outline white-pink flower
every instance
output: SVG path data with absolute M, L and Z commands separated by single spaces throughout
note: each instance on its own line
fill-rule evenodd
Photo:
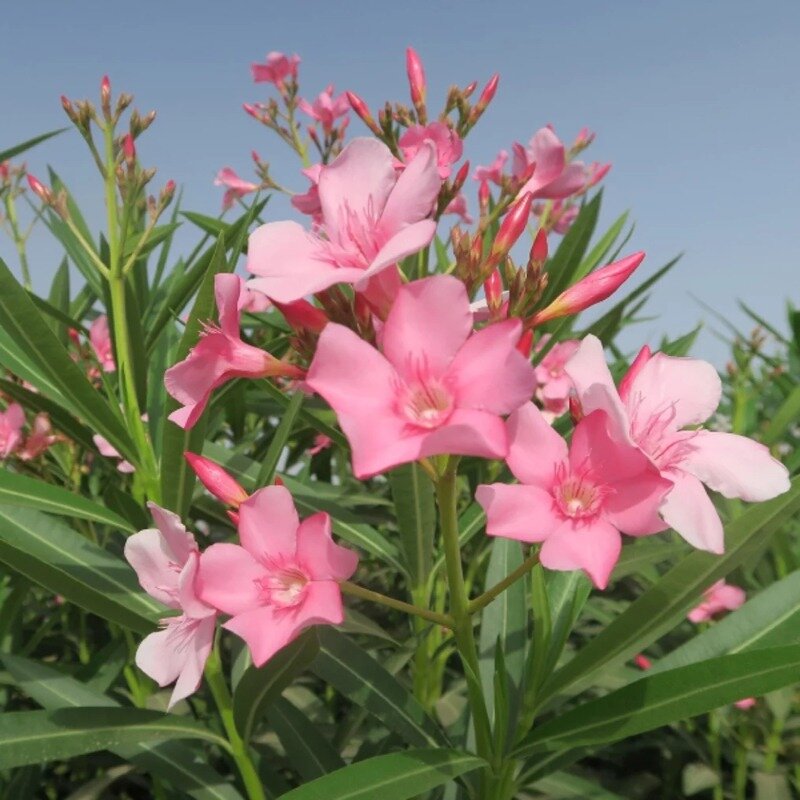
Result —
M 337 119 L 347 115 L 350 110 L 350 103 L 345 92 L 334 97 L 334 86 L 330 83 L 311 103 L 301 98 L 298 102 L 298 106 L 302 111 L 321 124 L 325 133 L 330 134 Z
M 463 151 L 463 144 L 456 131 L 441 122 L 436 121 L 425 126 L 419 125 L 413 125 L 406 130 L 398 142 L 405 161 L 409 162 L 416 156 L 424 142 L 431 141 L 436 148 L 439 177 L 444 180 L 449 177 L 453 165 L 461 158 Z
M 22 441 L 22 434 L 21 430 L 25 422 L 25 416 L 23 408 L 18 403 L 10 403 L 5 411 L 0 412 L 0 459 L 8 458 L 20 445 Z
M 108 372 L 112 372 L 116 370 L 116 366 L 114 358 L 113 347 L 108 324 L 108 319 L 107 315 L 99 315 L 92 323 L 89 330 L 89 337 L 91 346 L 103 371 Z
M 746 597 L 745 591 L 739 587 L 726 583 L 723 579 L 715 583 L 704 592 L 702 601 L 687 614 L 688 619 L 695 624 L 711 620 L 715 617 L 728 611 L 734 610 L 740 607 L 745 603 Z
M 223 197 L 222 206 L 223 210 L 227 210 L 234 204 L 236 200 L 256 191 L 260 188 L 258 184 L 252 182 L 246 181 L 238 176 L 236 172 L 230 167 L 223 167 L 217 174 L 214 181 L 215 185 L 228 187 Z

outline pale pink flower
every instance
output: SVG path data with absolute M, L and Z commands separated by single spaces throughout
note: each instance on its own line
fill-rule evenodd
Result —
M 606 410 L 613 423 L 614 436 L 619 440 L 638 446 L 673 486 L 660 510 L 664 520 L 693 546 L 716 553 L 724 551 L 723 525 L 713 503 L 706 493 L 703 484 L 729 498 L 735 497 L 752 502 L 763 501 L 783 493 L 790 488 L 788 470 L 763 445 L 739 435 L 696 428 L 713 414 L 721 400 L 721 381 L 713 365 L 696 359 L 672 357 L 643 348 L 617 390 L 605 360 L 602 345 L 595 336 L 587 336 L 565 368 L 571 378 L 584 413 L 589 414 L 598 409 Z
M 436 149 L 438 173 L 443 180 L 449 177 L 452 166 L 461 158 L 463 151 L 463 144 L 458 134 L 444 123 L 436 121 L 425 126 L 419 125 L 413 125 L 406 130 L 398 142 L 405 162 L 410 162 L 417 154 L 425 141 L 431 141 Z
M 0 411 L 0 459 L 6 459 L 19 447 L 22 442 L 22 434 L 21 430 L 25 423 L 25 416 L 23 408 L 17 403 L 10 403 L 5 411 Z
M 101 455 L 109 458 L 118 459 L 117 470 L 122 473 L 127 474 L 135 472 L 135 467 L 129 462 L 123 459 L 120 453 L 104 437 L 99 434 L 95 434 L 92 438 L 94 443 Z
M 535 366 L 535 374 L 537 381 L 537 388 L 536 397 L 542 404 L 545 415 L 552 419 L 561 415 L 568 410 L 570 396 L 572 389 L 572 382 L 564 369 L 566 363 L 576 352 L 580 343 L 578 340 L 568 340 L 554 345 L 540 362 Z M 549 335 L 544 335 L 537 344 L 536 351 L 547 345 Z
M 585 189 L 587 190 L 600 182 L 608 173 L 613 165 L 610 163 L 603 164 L 599 162 L 593 162 L 585 167 L 585 172 L 586 180 Z
M 53 433 L 49 417 L 47 413 L 42 412 L 37 414 L 32 425 L 31 431 L 27 436 L 19 452 L 19 457 L 24 461 L 28 461 L 33 459 L 44 453 L 51 445 L 61 440 L 62 437 Z
M 478 166 L 474 172 L 473 179 L 481 183 L 486 183 L 491 182 L 499 186 L 502 184 L 503 176 L 503 170 L 508 158 L 508 152 L 502 149 L 498 154 L 493 162 L 488 166 Z
M 746 597 L 745 591 L 739 587 L 727 583 L 723 580 L 719 580 L 706 590 L 703 594 L 703 599 L 697 606 L 690 610 L 687 616 L 690 621 L 696 624 L 710 620 L 723 613 L 737 609 L 745 603 Z
M 162 629 L 147 636 L 137 648 L 136 665 L 162 687 L 176 682 L 169 703 L 169 707 L 193 693 L 200 684 L 204 666 L 213 645 L 216 610 L 201 600 L 198 592 L 197 577 L 200 555 L 194 536 L 187 531 L 176 514 L 149 503 L 156 527 L 138 532 L 127 539 L 124 551 L 126 558 L 136 572 L 142 587 L 149 595 L 169 608 L 182 611 L 180 615 L 161 619 Z
M 228 167 L 224 167 L 218 171 L 214 181 L 214 185 L 228 187 L 223 197 L 222 207 L 224 211 L 232 207 L 236 200 L 241 198 L 250 193 L 258 191 L 260 187 L 258 184 L 240 178 L 232 168 Z
M 382 330 L 380 352 L 347 328 L 331 322 L 322 332 L 305 383 L 331 404 L 352 447 L 355 476 L 365 478 L 397 465 L 440 454 L 459 454 L 503 459 L 509 444 L 501 415 L 508 414 L 530 398 L 536 385 L 531 364 L 515 348 L 523 329 L 519 320 L 506 320 L 472 333 L 472 315 L 464 285 L 452 276 L 435 276 L 404 285 L 399 291 Z
M 254 82 L 266 82 L 271 83 L 282 90 L 286 78 L 296 79 L 300 58 L 296 55 L 288 56 L 280 52 L 273 51 L 267 54 L 264 64 L 252 63 L 251 69 Z
M 352 141 L 331 165 L 322 167 L 319 178 L 319 197 L 322 210 L 321 235 L 307 232 L 297 222 L 285 221 L 265 224 L 254 231 L 249 240 L 247 270 L 258 277 L 250 280 L 250 286 L 261 291 L 274 301 L 288 303 L 340 283 L 351 283 L 363 291 L 369 279 L 430 244 L 437 225 L 429 218 L 441 185 L 437 170 L 435 149 L 432 143 L 423 143 L 419 153 L 398 177 L 391 152 L 384 144 L 374 139 L 359 138 Z
M 555 199 L 568 197 L 582 189 L 586 181 L 585 166 L 580 162 L 567 162 L 565 147 L 550 127 L 544 127 L 535 133 L 527 147 L 515 142 L 513 146 L 514 155 L 512 173 L 515 178 L 523 178 L 535 164 L 535 168 L 533 174 L 520 189 L 519 197 L 530 191 L 534 198 Z
M 99 315 L 92 323 L 89 330 L 89 337 L 91 346 L 100 365 L 103 371 L 108 372 L 112 372 L 116 370 L 112 342 L 109 329 L 107 315 Z
M 323 164 L 317 164 L 301 171 L 309 180 L 311 184 L 306 192 L 293 195 L 290 202 L 299 211 L 304 214 L 311 216 L 313 221 L 318 226 L 322 220 L 322 207 L 320 202 L 318 185 L 320 174 L 323 168 Z
M 458 193 L 450 202 L 446 207 L 443 214 L 451 214 L 458 215 L 460 218 L 462 223 L 466 225 L 471 225 L 474 221 L 468 211 L 466 200 L 463 193 Z
M 273 306 L 270 301 L 263 293 L 255 291 L 245 287 L 243 301 L 240 309 L 242 312 L 259 313 L 266 311 Z
M 201 556 L 200 569 L 201 599 L 233 617 L 222 626 L 246 640 L 255 666 L 260 666 L 310 626 L 320 624 L 342 624 L 344 616 L 339 582 L 349 579 L 356 570 L 358 559 L 356 553 L 335 543 L 331 536 L 331 522 L 328 513 L 318 513 L 300 522 L 291 494 L 283 486 L 269 486 L 259 490 L 239 506 L 238 528 L 241 546 L 227 543 L 211 545 Z
M 509 451 L 506 460 L 519 485 L 497 484 L 478 486 L 476 498 L 487 513 L 487 534 L 530 542 L 542 542 L 540 559 L 543 566 L 557 570 L 582 569 L 599 589 L 605 588 L 621 549 L 621 532 L 636 536 L 657 532 L 665 527 L 658 515 L 658 506 L 670 486 L 637 448 L 612 440 L 607 431 L 608 417 L 601 411 L 584 417 L 575 428 L 570 445 L 551 427 L 534 403 L 527 403 L 511 415 L 508 421 Z
M 734 703 L 735 707 L 741 710 L 748 710 L 754 707 L 757 703 L 757 698 L 749 697 L 738 701 Z
M 334 98 L 334 85 L 330 84 L 311 103 L 301 98 L 298 102 L 298 106 L 302 111 L 321 124 L 325 133 L 329 134 L 332 130 L 337 119 L 347 115 L 350 110 L 350 103 L 345 92 Z
M 215 276 L 215 291 L 220 327 L 208 325 L 197 343 L 185 360 L 169 368 L 165 374 L 165 386 L 168 393 L 183 405 L 168 418 L 184 429 L 192 428 L 202 414 L 214 390 L 227 381 L 237 377 L 257 378 L 282 376 L 295 378 L 302 377 L 303 373 L 299 368 L 275 358 L 265 351 L 242 341 L 240 335 L 240 317 L 242 307 L 247 300 L 244 283 L 238 276 L 228 273 L 220 273 Z
M 307 450 L 308 455 L 312 456 L 316 455 L 326 449 L 330 448 L 333 442 L 331 438 L 323 434 L 319 434 L 315 436 L 313 446 Z

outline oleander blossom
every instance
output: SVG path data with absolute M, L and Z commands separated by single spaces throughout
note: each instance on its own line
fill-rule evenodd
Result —
M 51 446 L 63 438 L 57 434 L 53 433 L 50 419 L 47 413 L 41 412 L 35 416 L 30 432 L 19 450 L 19 456 L 22 461 L 29 461 L 41 455 Z
M 102 370 L 106 372 L 114 372 L 116 368 L 111 337 L 108 324 L 108 319 L 107 315 L 100 315 L 91 324 L 89 330 L 89 336 L 90 344 Z
M 704 591 L 702 601 L 688 613 L 687 618 L 692 622 L 696 624 L 709 621 L 722 614 L 740 608 L 746 601 L 746 592 L 741 588 L 727 583 L 721 579 Z
M 430 218 L 440 187 L 435 148 L 431 142 L 423 142 L 417 154 L 398 176 L 392 154 L 382 142 L 367 138 L 357 138 L 352 141 L 331 164 L 320 169 L 318 188 L 321 216 L 318 232 L 308 232 L 296 222 L 285 221 L 263 224 L 250 235 L 247 268 L 255 277 L 248 284 L 277 302 L 289 303 L 339 283 L 355 284 L 357 291 L 365 290 L 370 279 L 430 244 L 437 224 Z
M 400 138 L 398 142 L 405 161 L 409 162 L 416 156 L 424 142 L 431 141 L 436 149 L 438 174 L 441 179 L 447 179 L 450 175 L 452 166 L 461 159 L 463 151 L 463 144 L 457 132 L 442 122 L 436 121 L 425 126 L 419 125 L 411 125 Z
M 502 416 L 511 412 L 530 398 L 536 385 L 532 365 L 515 349 L 523 329 L 519 319 L 498 322 L 473 333 L 472 314 L 464 285 L 452 276 L 434 276 L 404 285 L 399 291 L 381 333 L 380 351 L 346 328 L 330 322 L 322 332 L 305 382 L 332 406 L 352 447 L 354 474 L 362 479 L 400 464 L 439 454 L 456 454 L 495 458 L 505 458 L 508 445 Z
M 251 70 L 254 82 L 270 82 L 278 88 L 282 89 L 287 78 L 296 79 L 300 58 L 296 55 L 289 56 L 276 51 L 269 52 L 264 63 L 252 63 Z
M 586 169 L 583 163 L 578 161 L 568 162 L 564 145 L 550 127 L 544 127 L 535 133 L 526 147 L 516 142 L 513 147 L 512 176 L 521 180 L 533 170 L 533 175 L 523 184 L 517 196 L 521 197 L 530 192 L 534 199 L 563 199 L 583 189 L 587 179 Z
M 222 203 L 223 211 L 230 209 L 238 199 L 240 199 L 251 193 L 258 191 L 260 187 L 258 184 L 240 178 L 232 168 L 228 167 L 224 167 L 218 171 L 214 181 L 214 185 L 226 187 Z
M 346 92 L 334 97 L 334 87 L 331 83 L 311 103 L 301 98 L 298 102 L 298 106 L 302 111 L 321 124 L 324 132 L 330 134 L 338 118 L 346 116 L 350 110 L 350 104 Z
M 125 557 L 136 572 L 142 587 L 149 595 L 168 608 L 182 613 L 161 620 L 162 629 L 147 636 L 137 648 L 136 665 L 162 687 L 176 682 L 169 703 L 169 707 L 193 693 L 200 684 L 204 666 L 213 645 L 216 611 L 199 598 L 197 588 L 199 552 L 194 536 L 187 531 L 176 514 L 149 503 L 156 528 L 141 531 L 128 538 L 125 545 Z
M 263 350 L 242 341 L 240 335 L 240 319 L 242 308 L 252 302 L 241 278 L 228 272 L 215 275 L 215 292 L 220 326 L 208 325 L 197 344 L 185 359 L 171 367 L 165 372 L 165 386 L 168 393 L 183 406 L 170 414 L 169 419 L 184 429 L 192 428 L 204 411 L 214 389 L 236 377 L 256 378 L 281 376 L 294 378 L 302 377 L 303 372 L 298 367 L 278 359 Z
M 22 428 L 25 423 L 25 416 L 23 408 L 17 403 L 12 403 L 7 406 L 6 411 L 0 411 L 0 459 L 7 459 L 22 444 Z
M 582 569 L 600 590 L 605 588 L 621 550 L 621 532 L 635 536 L 652 534 L 666 528 L 658 516 L 658 506 L 671 486 L 636 447 L 613 441 L 607 430 L 608 416 L 601 410 L 584 417 L 575 428 L 570 445 L 551 427 L 535 405 L 528 403 L 510 415 L 508 422 L 509 441 L 508 466 L 520 483 L 516 485 L 499 483 L 479 486 L 475 497 L 487 513 L 487 534 L 529 542 L 542 542 L 540 559 L 543 566 L 556 570 Z
M 211 545 L 201 556 L 200 565 L 201 596 L 202 600 L 232 617 L 222 626 L 239 636 L 248 644 L 254 665 L 260 666 L 310 626 L 321 624 L 341 625 L 344 618 L 339 582 L 349 579 L 356 570 L 358 559 L 356 553 L 335 543 L 331 536 L 331 522 L 328 513 L 317 513 L 300 522 L 291 494 L 282 486 L 268 486 L 257 491 L 239 506 L 238 530 L 241 546 L 225 543 Z
M 716 553 L 724 552 L 724 531 L 719 515 L 703 484 L 729 498 L 738 498 L 752 502 L 764 501 L 787 491 L 790 487 L 788 471 L 764 446 L 743 436 L 697 428 L 714 413 L 721 399 L 721 380 L 712 365 L 697 359 L 672 357 L 643 348 L 620 383 L 619 391 L 615 386 L 604 357 L 602 344 L 595 336 L 587 336 L 565 368 L 573 383 L 584 414 L 603 409 L 611 418 L 613 434 L 617 440 L 637 446 L 673 485 L 660 510 L 663 519 L 694 547 Z
M 573 388 L 571 379 L 564 370 L 565 365 L 577 350 L 580 343 L 578 340 L 565 340 L 552 346 L 535 368 L 537 384 L 536 396 L 542 405 L 545 417 L 550 421 L 563 414 L 568 410 L 570 396 Z M 550 336 L 546 334 L 537 342 L 536 351 L 540 350 L 548 344 Z

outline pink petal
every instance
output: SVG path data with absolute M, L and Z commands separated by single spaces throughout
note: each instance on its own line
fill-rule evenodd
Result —
M 296 554 L 299 519 L 292 495 L 284 486 L 273 485 L 262 488 L 255 492 L 239 506 L 238 534 L 242 545 L 257 561 L 264 563 L 277 558 L 292 558 Z
M 563 524 L 563 517 L 556 511 L 551 494 L 538 486 L 497 484 L 478 486 L 475 496 L 478 503 L 483 507 L 487 517 L 486 531 L 488 535 L 497 536 L 528 542 L 542 542 Z
M 197 552 L 197 545 L 194 536 L 188 532 L 177 514 L 161 507 L 152 502 L 148 502 L 147 506 L 154 520 L 168 547 L 167 551 L 172 561 L 182 567 L 192 554 Z
M 521 322 L 515 318 L 491 325 L 472 335 L 457 354 L 448 371 L 455 385 L 458 405 L 499 414 L 508 414 L 530 400 L 536 384 L 533 368 L 528 360 L 516 348 L 522 329 Z
M 185 644 L 187 650 L 185 662 L 174 688 L 168 705 L 168 709 L 172 708 L 176 703 L 194 693 L 199 686 L 203 675 L 205 664 L 210 654 L 213 644 L 216 627 L 215 617 L 211 616 L 196 622 L 196 629 L 190 642 Z
M 509 442 L 509 452 L 506 460 L 514 476 L 523 483 L 538 486 L 548 490 L 554 483 L 556 466 L 567 461 L 568 451 L 566 442 L 548 423 L 534 403 L 527 403 L 511 414 L 507 422 Z
M 533 198 L 563 199 L 581 190 L 584 186 L 586 178 L 583 164 L 579 162 L 573 162 L 565 166 L 561 175 L 546 183 L 542 183 L 537 163 L 537 172 L 532 180 L 536 182 L 538 174 L 540 183 L 539 187 L 533 190 Z
M 670 470 L 666 475 L 673 480 L 674 485 L 661 506 L 661 515 L 670 526 L 689 543 L 699 549 L 719 554 L 724 553 L 724 530 L 718 514 L 700 481 L 691 474 L 676 470 Z
M 389 266 L 397 263 L 404 258 L 417 252 L 428 246 L 434 237 L 436 229 L 436 223 L 432 220 L 423 220 L 407 226 L 393 235 L 381 248 L 362 275 L 362 281 L 374 275 Z
M 224 334 L 235 339 L 240 338 L 240 306 L 244 300 L 243 281 L 239 276 L 229 273 L 220 273 L 215 276 L 215 295 L 220 328 Z
M 528 158 L 536 164 L 536 174 L 542 176 L 543 181 L 550 181 L 559 176 L 565 168 L 566 161 L 565 154 L 565 147 L 553 130 L 546 126 L 538 130 L 531 139 L 528 146 Z
M 308 583 L 299 616 L 302 621 L 302 628 L 318 624 L 327 624 L 340 625 L 345 620 L 340 587 L 335 581 L 316 580 Z
M 432 376 L 442 376 L 472 331 L 472 321 L 467 294 L 463 283 L 452 276 L 435 276 L 401 286 L 386 322 L 382 335 L 383 354 L 406 381 L 413 381 L 422 367 Z
M 6 424 L 13 429 L 19 430 L 25 423 L 25 415 L 24 410 L 20 404 L 13 402 L 11 402 L 4 413 L 4 419 Z
M 266 605 L 258 608 L 238 614 L 225 623 L 223 627 L 241 637 L 249 648 L 254 665 L 259 668 L 271 657 L 295 638 L 302 630 L 302 621 L 297 621 L 297 615 L 289 611 L 280 611 Z
M 210 546 L 201 554 L 197 582 L 200 601 L 228 614 L 241 614 L 262 605 L 262 593 L 259 587 L 259 581 L 265 576 L 265 569 L 244 548 L 234 544 L 218 543 Z
M 334 542 L 331 535 L 331 517 L 325 513 L 317 513 L 304 520 L 297 531 L 297 560 L 307 570 L 310 577 L 314 580 L 340 581 L 349 579 L 354 573 L 358 564 L 358 557 L 355 552 L 339 545 Z
M 126 540 L 124 550 L 125 558 L 137 574 L 141 586 L 149 595 L 170 608 L 179 608 L 178 593 L 178 582 L 179 572 L 172 567 L 176 562 L 164 538 L 157 529 L 147 529 L 134 534 Z
M 99 434 L 94 434 L 92 438 L 94 443 L 101 455 L 111 458 L 120 458 L 121 454 L 103 437 Z
M 645 345 L 641 349 L 620 382 L 618 389 L 621 398 L 625 404 L 628 400 L 633 381 L 652 356 L 649 346 Z
M 504 459 L 508 452 L 508 438 L 503 420 L 494 414 L 477 410 L 458 408 L 451 415 L 445 425 L 428 433 L 423 436 L 420 457 L 427 457 L 443 454 L 454 454 L 480 457 L 490 459 Z
M 186 616 L 199 619 L 214 615 L 215 609 L 202 602 L 199 597 L 197 586 L 200 557 L 199 552 L 192 552 L 181 571 L 178 582 L 178 593 L 180 605 Z
M 680 467 L 695 476 L 712 489 L 729 498 L 739 498 L 752 502 L 764 501 L 790 490 L 789 472 L 779 461 L 772 457 L 767 447 L 743 436 L 729 433 L 702 431 L 696 431 L 689 441 L 691 446 L 688 455 L 680 462 Z
M 621 536 L 615 527 L 607 522 L 597 519 L 591 522 L 577 523 L 567 522 L 543 543 L 540 553 L 541 564 L 549 569 L 562 570 L 582 569 L 599 589 L 606 588 L 610 576 L 621 552 Z

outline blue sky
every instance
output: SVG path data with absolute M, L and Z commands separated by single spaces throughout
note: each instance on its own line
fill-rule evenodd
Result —
M 467 143 L 472 164 L 488 163 L 497 151 L 549 122 L 568 140 L 585 124 L 598 132 L 589 157 L 615 164 L 606 182 L 603 223 L 629 208 L 637 226 L 630 247 L 647 251 L 642 276 L 682 250 L 685 258 L 654 296 L 648 309 L 659 318 L 641 324 L 627 342 L 656 341 L 663 331 L 678 336 L 705 318 L 708 323 L 695 352 L 722 364 L 726 349 L 708 329 L 718 326 L 691 296 L 696 296 L 747 329 L 750 325 L 736 307 L 738 297 L 781 326 L 787 297 L 800 304 L 796 187 L 800 164 L 796 142 L 800 119 L 800 5 L 796 2 L 576 2 L 572 3 L 440 1 L 372 2 L 165 2 L 113 3 L 93 1 L 77 3 L 13 3 L 4 10 L 5 43 L 0 54 L 4 115 L 0 148 L 65 123 L 58 96 L 95 97 L 100 76 L 107 71 L 116 90 L 132 91 L 141 110 L 157 109 L 159 119 L 138 144 L 143 163 L 159 167 L 158 183 L 172 177 L 185 188 L 185 207 L 209 213 L 218 211 L 221 192 L 211 184 L 217 168 L 228 164 L 246 175 L 253 147 L 272 163 L 276 177 L 301 190 L 293 158 L 270 134 L 241 111 L 241 103 L 265 98 L 265 88 L 251 84 L 248 65 L 273 49 L 300 54 L 302 93 L 312 97 L 329 82 L 357 91 L 374 107 L 382 98 L 405 99 L 404 48 L 411 43 L 424 57 L 433 103 L 444 96 L 447 86 L 501 73 L 501 87 L 492 108 Z M 31 171 L 44 174 L 47 163 L 55 166 L 97 225 L 101 224 L 101 191 L 80 138 L 72 130 L 27 155 Z M 30 247 L 38 286 L 46 284 L 59 255 L 41 230 Z M 0 253 L 17 263 L 4 240 Z M 185 230 L 180 241 L 190 244 L 194 232 Z

